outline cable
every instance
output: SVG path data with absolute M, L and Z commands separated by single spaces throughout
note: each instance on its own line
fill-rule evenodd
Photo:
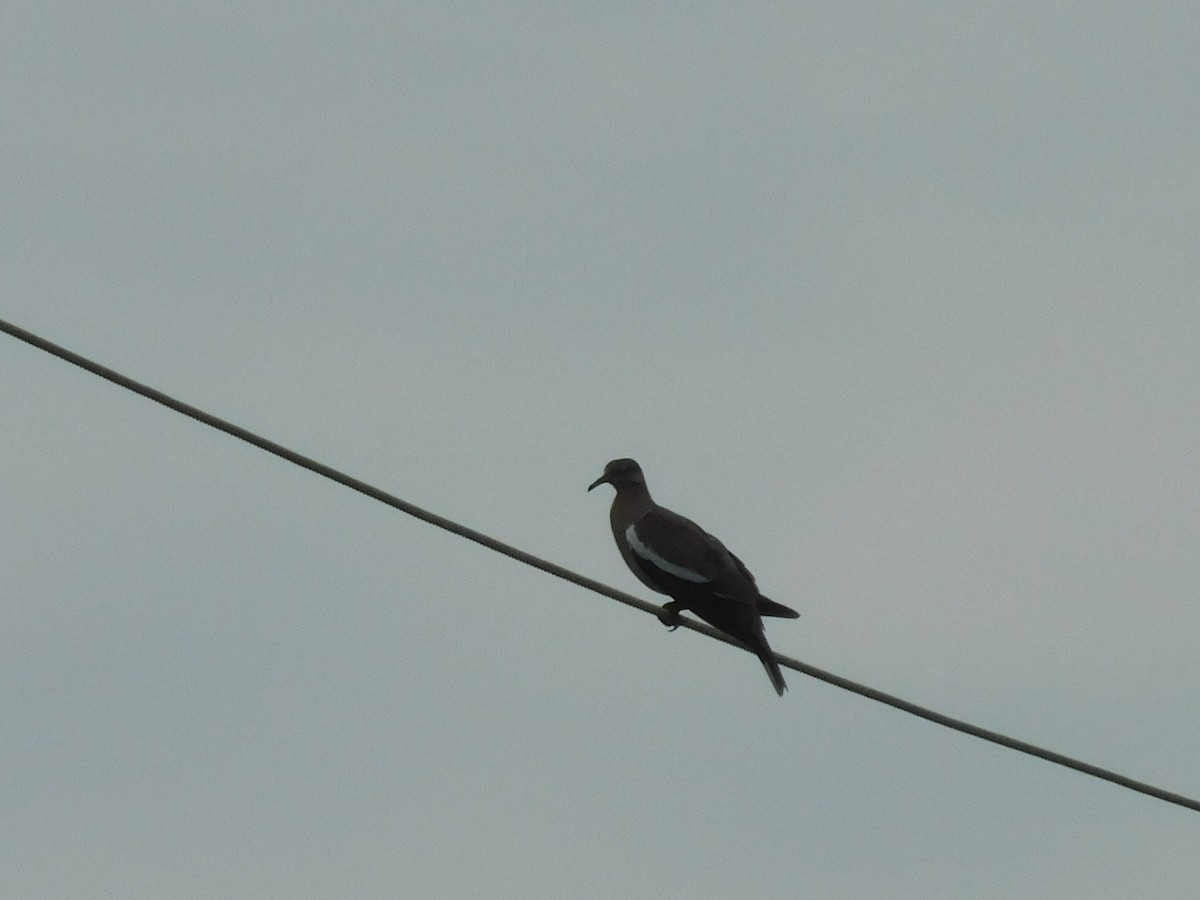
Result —
M 421 508 L 370 485 L 140 383 L 1 319 L 0 330 L 18 339 L 144 397 L 428 523 L 545 572 L 655 616 L 659 607 Z M 778 664 L 832 685 L 940 725 L 1198 812 L 1200 801 L 1144 783 L 1128 777 L 937 712 L 777 653 Z M 744 645 L 701 622 L 682 617 L 682 626 L 744 650 Z

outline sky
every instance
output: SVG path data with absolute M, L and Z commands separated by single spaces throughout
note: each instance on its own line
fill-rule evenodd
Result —
M 611 457 L 636 456 L 658 501 L 716 533 L 800 619 L 767 622 L 775 650 L 943 712 L 1191 797 L 1200 797 L 1200 413 L 1200 6 L 1156 3 L 567 4 L 11 2 L 0 11 L 0 317 L 409 501 L 641 597 L 647 593 L 621 564 L 606 521 L 611 490 L 584 491 Z M 25 898 L 448 897 L 1194 898 L 1200 890 L 1200 815 L 951 731 L 791 672 L 780 700 L 753 657 L 489 552 L 137 397 L 6 336 L 0 336 L 0 896 Z

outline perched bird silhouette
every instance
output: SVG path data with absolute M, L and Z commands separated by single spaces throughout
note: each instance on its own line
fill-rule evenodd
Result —
M 680 611 L 688 611 L 749 647 L 760 659 L 778 695 L 786 691 L 786 683 L 764 634 L 762 616 L 797 618 L 799 613 L 762 595 L 743 562 L 714 537 L 688 519 L 656 504 L 651 497 L 640 466 L 634 459 L 622 458 L 607 463 L 603 475 L 589 486 L 588 491 L 606 482 L 617 489 L 610 512 L 611 529 L 622 557 L 635 576 L 650 589 L 673 598 L 660 610 L 659 617 L 666 625 L 678 627 Z

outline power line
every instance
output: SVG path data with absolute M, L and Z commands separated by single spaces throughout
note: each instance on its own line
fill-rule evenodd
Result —
M 660 607 L 538 557 L 403 500 L 373 486 L 158 391 L 1 319 L 0 330 L 33 346 L 144 397 L 428 523 L 538 569 L 642 611 L 656 615 Z M 926 720 L 1183 807 L 1200 812 L 1200 802 L 1105 769 L 954 718 L 780 654 L 775 654 L 780 665 Z M 700 621 L 682 618 L 682 626 L 744 650 L 749 648 Z

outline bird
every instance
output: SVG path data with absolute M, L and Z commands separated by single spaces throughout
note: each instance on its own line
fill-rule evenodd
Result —
M 778 696 L 787 690 L 780 668 L 766 639 L 761 617 L 797 618 L 799 613 L 760 594 L 753 576 L 741 560 L 695 522 L 654 503 L 639 463 L 628 457 L 607 462 L 602 475 L 587 488 L 589 492 L 600 485 L 611 484 L 616 491 L 610 511 L 610 525 L 620 553 L 631 572 L 647 587 L 672 599 L 660 608 L 659 619 L 673 630 L 680 624 L 679 612 L 688 611 L 746 645 L 760 659 Z

